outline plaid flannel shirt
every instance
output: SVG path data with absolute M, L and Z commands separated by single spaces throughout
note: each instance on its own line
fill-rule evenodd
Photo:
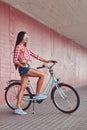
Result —
M 22 60 L 26 60 L 27 62 L 31 62 L 30 56 L 35 57 L 33 58 L 39 59 L 39 56 L 32 51 L 30 50 L 26 47 L 23 47 L 25 46 L 18 44 L 20 45 L 17 45 L 14 52 L 14 56 L 13 60 L 15 64 L 19 61 L 20 63 Z

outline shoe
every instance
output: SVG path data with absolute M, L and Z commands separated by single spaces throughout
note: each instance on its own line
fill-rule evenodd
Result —
M 18 109 L 15 109 L 14 113 L 17 114 L 22 115 L 26 115 L 28 113 L 24 111 L 20 108 L 16 108 Z
M 37 100 L 46 99 L 47 97 L 47 95 L 43 94 L 37 94 L 39 95 L 32 97 Z

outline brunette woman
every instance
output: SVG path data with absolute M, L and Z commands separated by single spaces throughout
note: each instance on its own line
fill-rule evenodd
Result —
M 23 95 L 24 92 L 28 81 L 28 77 L 38 77 L 36 92 L 36 96 L 33 98 L 39 99 L 43 99 L 47 98 L 47 96 L 43 94 L 40 93 L 40 90 L 44 80 L 44 73 L 43 73 L 40 71 L 36 69 L 32 68 L 32 66 L 30 66 L 31 61 L 30 57 L 32 56 L 32 57 L 36 58 L 36 59 L 41 61 L 47 63 L 51 62 L 51 60 L 47 60 L 41 57 L 33 52 L 28 48 L 27 49 L 28 36 L 26 32 L 22 31 L 18 33 L 16 43 L 14 50 L 14 58 L 13 58 L 16 70 L 18 68 L 19 73 L 21 78 L 21 86 L 18 97 L 17 104 L 15 111 L 16 114 L 24 115 L 28 113 L 24 111 L 23 112 L 21 105 L 21 103 Z

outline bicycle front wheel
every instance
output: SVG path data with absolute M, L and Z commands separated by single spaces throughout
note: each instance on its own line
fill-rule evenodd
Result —
M 60 83 L 59 86 L 59 88 L 54 87 L 52 91 L 51 96 L 53 102 L 56 107 L 57 108 L 61 111 L 65 113 L 71 113 L 75 111 L 76 111 L 79 106 L 80 102 L 80 100 L 79 96 L 77 92 L 74 88 L 67 84 Z
M 22 83 L 14 83 L 10 84 L 6 89 L 5 94 L 5 100 L 7 104 L 10 108 L 14 110 L 16 107 L 18 96 L 20 90 L 21 84 Z M 30 94 L 28 89 L 26 87 L 26 89 L 23 96 L 21 104 L 23 110 L 25 110 L 31 105 L 31 101 L 30 100 L 26 100 L 26 99 L 30 99 Z

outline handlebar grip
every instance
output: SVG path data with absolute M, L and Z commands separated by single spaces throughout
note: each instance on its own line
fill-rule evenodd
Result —
M 37 67 L 37 69 L 42 69 L 44 67 Z
M 44 65 L 40 67 L 37 67 L 37 69 L 41 69 L 45 67 L 45 65 Z

